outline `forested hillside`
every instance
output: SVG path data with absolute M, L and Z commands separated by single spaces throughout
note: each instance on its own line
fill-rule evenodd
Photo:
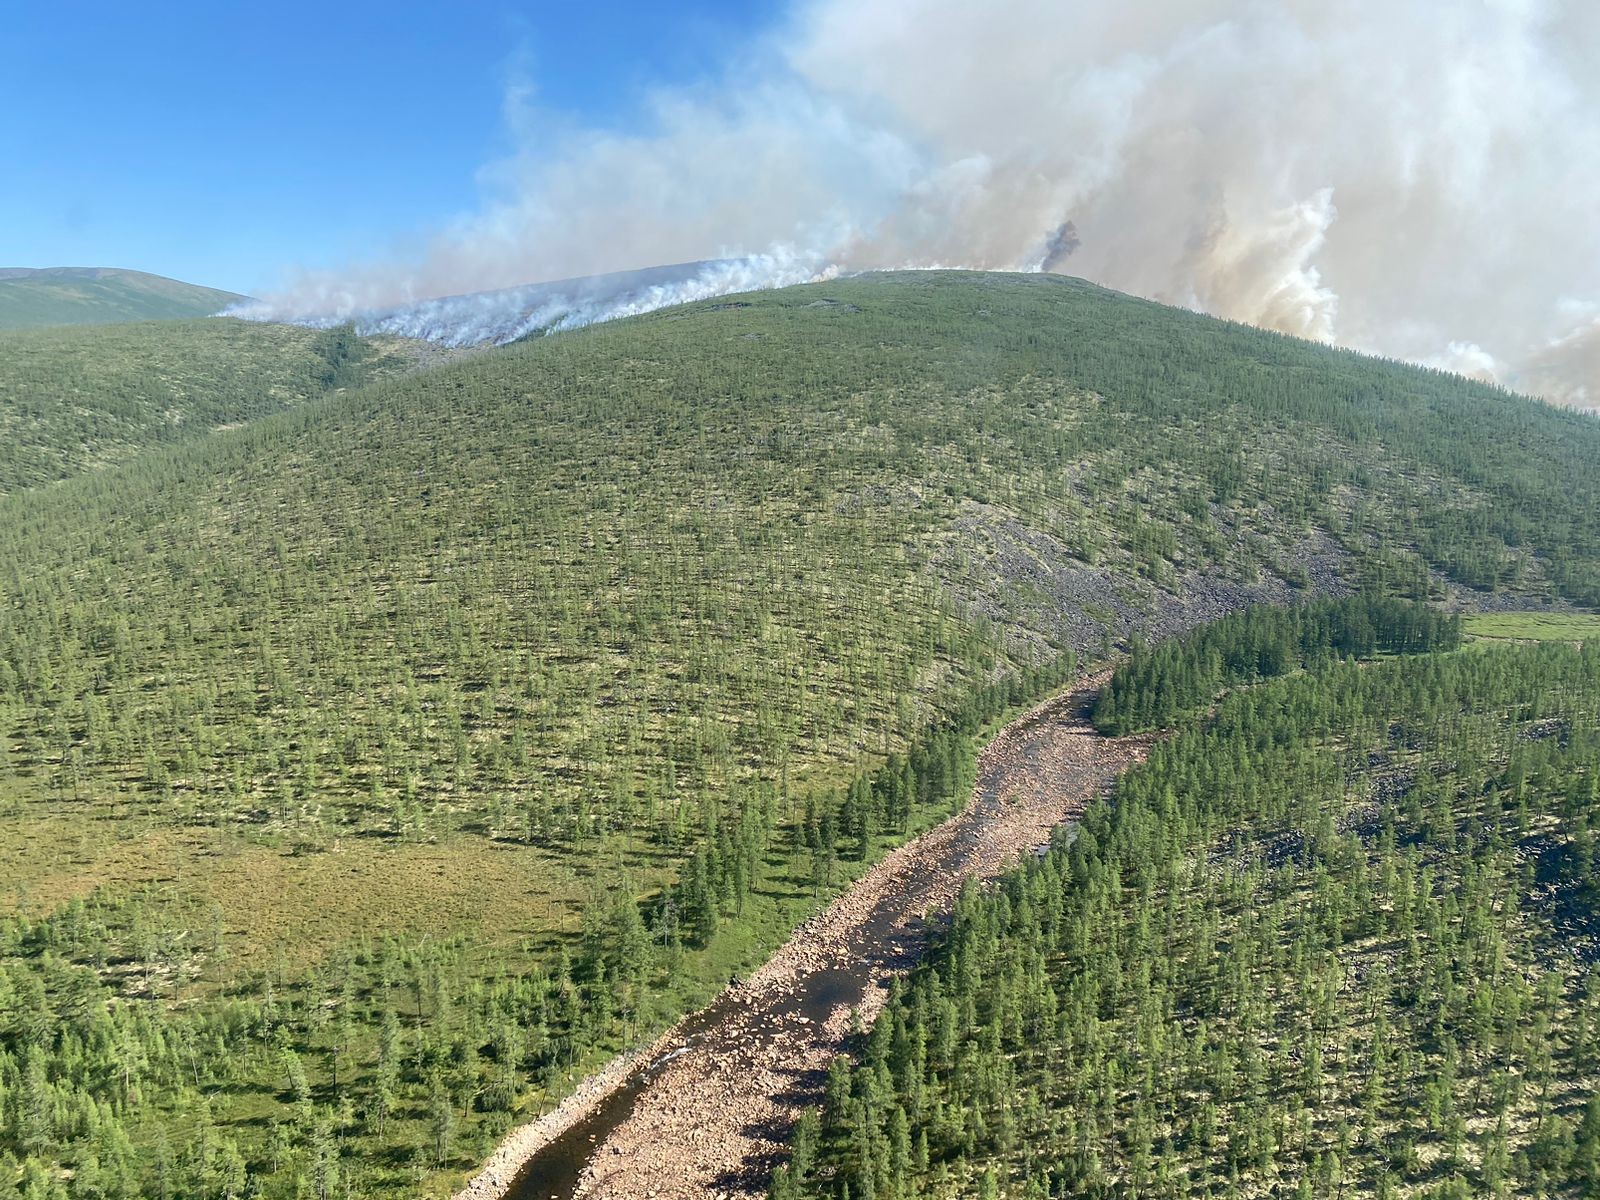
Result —
M 0 330 L 27 329 L 64 325 L 109 324 L 148 320 L 176 320 L 214 315 L 246 298 L 232 293 L 133 270 L 110 268 L 0 268 Z
M 0 502 L 0 894 L 16 899 L 4 946 L 16 1021 L 3 1033 L 4 1151 L 81 1195 L 131 1194 L 168 1171 L 173 1195 L 236 1195 L 242 1170 L 266 1196 L 347 1185 L 361 1196 L 441 1191 L 516 1113 L 548 1105 L 573 1074 L 761 955 L 832 886 L 958 800 L 979 723 L 1061 681 L 1075 660 L 1142 630 L 1152 638 L 1245 603 L 1356 589 L 1470 605 L 1600 600 L 1600 424 L 1465 381 L 1307 345 L 1055 278 L 933 273 L 863 278 L 708 302 L 511 347 L 324 397 Z M 90 1156 L 124 1181 L 91 1190 Z
M 1365 594 L 1317 601 L 1288 608 L 1252 607 L 1156 645 L 1136 644 L 1128 661 L 1119 667 L 1095 703 L 1094 722 L 1102 733 L 1123 734 L 1170 728 L 1181 721 L 1203 715 L 1224 687 L 1265 679 L 1343 659 L 1368 657 L 1376 653 L 1410 653 L 1455 649 L 1461 643 L 1461 617 L 1403 601 Z
M 405 368 L 412 357 L 397 340 L 356 338 L 348 329 L 314 331 L 292 326 L 248 324 L 231 318 L 0 332 L 0 494 L 59 480 L 124 461 L 148 448 L 191 440 Z
M 1600 983 L 1594 815 L 1600 778 L 1600 649 L 1551 644 L 1321 668 L 1232 694 L 1209 721 L 1160 748 L 1042 860 L 1013 873 L 996 892 L 965 894 L 948 935 L 863 1040 L 860 1065 L 834 1064 L 823 1118 L 804 1119 L 774 1197 L 1044 1196 L 1591 1196 L 1600 1185 Z

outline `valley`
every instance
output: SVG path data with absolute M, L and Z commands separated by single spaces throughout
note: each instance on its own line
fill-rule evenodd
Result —
M 1487 2 L 799 0 L 287 4 L 10 5 L 2 25 L 0 263 L 0 319 L 0 1200 L 1600 1200 L 1600 222 L 1600 6 L 1589 0 Z
M 1600 433 L 1593 420 L 1474 383 L 1208 319 L 1056 276 L 910 271 L 697 303 L 453 358 L 345 331 L 180 322 L 7 334 L 27 351 L 0 360 L 0 419 L 20 430 L 0 507 L 0 965 L 16 1016 L 0 1033 L 0 1149 L 35 1186 L 130 1198 L 164 1177 L 174 1195 L 452 1196 L 511 1132 L 553 1111 L 616 1056 L 648 1046 L 739 978 L 764 999 L 732 1010 L 744 1046 L 793 1007 L 766 961 L 789 940 L 876 920 L 836 898 L 884 885 L 885 922 L 953 897 L 956 874 L 895 873 L 927 845 L 1001 866 L 991 851 L 946 842 L 997 731 L 1099 663 L 1260 604 L 1314 611 L 1316 597 L 1372 598 L 1568 627 L 1600 598 Z M 659 1191 L 696 1112 L 660 1098 L 716 1074 L 713 1037 L 654 1074 L 609 1144 Z M 747 1189 L 776 1160 L 796 1101 L 752 1069 L 768 1129 L 727 1135 L 701 1170 Z M 1041 843 L 1064 798 L 1017 783 L 1021 804 L 981 800 Z M 1101 775 L 1070 754 L 1013 766 L 1086 799 Z M 1166 700 L 1176 726 L 1204 718 L 1195 682 L 1251 683 L 1208 662 Z M 843 990 L 911 964 L 874 936 L 864 975 L 822 976 Z M 834 1028 L 801 1055 L 813 1089 L 842 1031 Z
M 954 817 L 889 854 L 821 913 L 808 921 L 750 977 L 736 982 L 709 1007 L 668 1031 L 632 1066 L 619 1086 L 624 1103 L 600 1096 L 592 1109 L 575 1112 L 574 1139 L 557 1134 L 514 1171 L 514 1156 L 495 1155 L 487 1172 L 460 1194 L 539 1200 L 570 1195 L 696 1197 L 727 1193 L 763 1195 L 796 1114 L 819 1102 L 827 1066 L 843 1048 L 855 1022 L 872 1020 L 885 1004 L 892 983 L 918 959 L 930 925 L 941 922 L 966 880 L 992 878 L 1030 851 L 1047 844 L 1118 772 L 1144 755 L 1144 740 L 1099 738 L 1086 717 L 1106 673 L 1086 680 L 1012 721 L 984 748 L 971 801 Z M 518 1130 L 510 1145 L 526 1146 Z

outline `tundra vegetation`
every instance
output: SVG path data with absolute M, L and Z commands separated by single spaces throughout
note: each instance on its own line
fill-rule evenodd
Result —
M 27 356 L 0 355 L 0 421 L 22 422 L 51 453 L 14 461 L 0 504 L 0 895 L 0 1197 L 409 1195 L 446 1193 L 511 1123 L 545 1109 L 584 1072 L 752 964 L 875 857 L 965 799 L 975 745 L 1003 714 L 1065 682 L 1079 661 L 1142 629 L 1152 637 L 1218 608 L 1326 589 L 1356 593 L 1375 639 L 1391 600 L 1556 607 L 1600 602 L 1600 424 L 1461 379 L 1330 350 L 1054 278 L 928 273 L 847 280 L 677 308 L 358 383 L 389 351 L 348 334 L 164 324 L 10 336 L 106 339 L 75 392 Z M 195 436 L 160 433 L 158 376 L 191 378 Z M 1172 699 L 1174 720 L 1237 679 L 1208 665 Z M 283 392 L 266 406 L 226 365 L 235 351 Z M 1293 650 L 1314 675 L 1352 647 L 1319 641 Z M 1414 617 L 1413 637 L 1450 638 L 1454 623 Z
M 1542 641 L 1555 640 L 1582 643 L 1600 636 L 1600 614 L 1568 611 L 1511 612 L 1470 613 L 1464 617 L 1464 629 L 1477 638 Z
M 0 330 L 23 329 L 85 324 L 99 325 L 141 321 L 173 321 L 216 314 L 247 297 L 138 271 L 112 268 L 0 268 Z

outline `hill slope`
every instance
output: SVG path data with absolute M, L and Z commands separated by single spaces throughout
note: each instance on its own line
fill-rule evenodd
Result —
M 984 894 L 969 892 L 931 959 L 878 1020 L 854 1072 L 837 1060 L 821 1125 L 805 1120 L 772 1197 L 913 1196 L 1591 1196 L 1600 1180 L 1600 1100 L 1595 1097 L 1600 892 L 1592 826 L 1600 764 L 1596 724 L 1600 653 L 1547 645 L 1506 647 L 1368 666 L 1323 666 L 1224 699 L 1213 720 L 1185 730 L 1118 783 L 1116 799 L 1088 812 L 1079 835 Z
M 316 331 L 287 326 L 250 324 L 228 318 L 182 322 L 148 321 L 114 326 L 72 327 L 0 332 L 0 494 L 51 482 L 119 462 L 153 446 L 192 440 L 222 427 L 248 421 L 365 380 L 408 369 L 416 355 L 399 339 L 361 339 L 342 329 Z
M 1247 601 L 1359 586 L 1475 604 L 1600 599 L 1600 423 L 1454 378 L 1307 345 L 1052 277 L 919 272 L 732 297 L 537 340 L 324 399 L 0 504 L 0 895 L 22 897 L 11 968 L 29 978 L 44 951 L 75 964 L 72 986 L 124 996 L 150 1060 L 141 1113 L 189 1145 L 192 1069 L 170 1048 L 201 1036 L 230 1083 L 208 1114 L 279 1192 L 341 1136 L 357 1193 L 415 1192 L 417 1172 L 462 1169 L 517 1103 L 544 1104 L 574 1066 L 757 955 L 825 889 L 959 794 L 959 764 L 978 721 L 1058 676 L 1061 652 L 1190 624 Z M 77 1162 L 87 1137 L 66 1120 L 35 1148 Z M 400 1060 L 386 1032 L 402 1000 L 418 1041 Z M 289 1149 L 268 1147 L 265 1120 L 281 1120 Z
M 0 330 L 36 328 L 56 325 L 107 324 L 147 320 L 172 320 L 214 315 L 247 297 L 133 270 L 110 268 L 0 268 Z

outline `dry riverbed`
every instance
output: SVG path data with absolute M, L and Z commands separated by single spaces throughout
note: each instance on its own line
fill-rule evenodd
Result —
M 885 1002 L 889 981 L 915 963 L 933 917 L 948 911 L 965 879 L 994 877 L 1023 854 L 1049 841 L 1053 828 L 1078 816 L 1118 773 L 1145 756 L 1150 738 L 1101 738 L 1088 723 L 1087 708 L 1107 676 L 1103 673 L 1008 724 L 981 755 L 973 799 L 958 815 L 888 855 L 820 914 L 800 927 L 763 967 L 700 1013 L 688 1017 L 642 1053 L 617 1060 L 558 1109 L 514 1133 L 456 1200 L 542 1200 L 579 1195 L 597 1200 L 701 1198 L 763 1194 L 798 1111 L 819 1101 L 826 1068 L 849 1034 L 852 1008 L 869 1022 Z M 583 1139 L 576 1184 L 541 1169 L 539 1152 L 564 1134 L 569 1141 L 617 1089 L 631 1084 L 632 1102 L 624 1118 Z

